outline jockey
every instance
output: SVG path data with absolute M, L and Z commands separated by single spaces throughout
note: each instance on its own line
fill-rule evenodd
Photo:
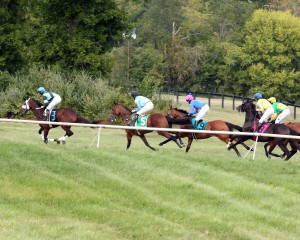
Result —
M 262 116 L 259 120 L 256 131 L 260 131 L 259 130 L 261 127 L 263 122 L 268 122 L 269 118 L 274 114 L 274 108 L 273 108 L 271 103 L 266 99 L 263 99 L 262 94 L 260 93 L 255 93 L 254 98 L 256 101 L 257 99 L 256 107 L 256 111 L 263 112 L 264 112 Z
M 131 126 L 135 126 L 135 123 L 139 116 L 140 116 L 150 111 L 154 108 L 154 105 L 151 100 L 145 97 L 140 95 L 137 91 L 133 91 L 129 94 L 134 98 L 134 101 L 137 106 L 137 108 L 133 109 L 132 112 L 133 113 L 131 119 Z
M 208 104 L 205 102 L 196 100 L 195 101 L 193 96 L 190 92 L 185 98 L 185 99 L 189 104 L 191 111 L 191 112 L 187 115 L 192 116 L 195 114 L 197 114 L 195 121 L 195 125 L 197 128 L 198 123 L 203 121 L 203 117 L 206 115 L 209 110 L 210 109 Z
M 290 114 L 290 109 L 289 111 L 289 107 L 282 103 L 276 102 L 276 98 L 274 97 L 270 97 L 268 100 L 272 105 L 274 109 L 275 117 L 276 117 L 275 124 L 279 124 L 284 122 L 282 121 L 287 118 Z
M 37 90 L 40 95 L 43 96 L 44 104 L 45 110 L 44 112 L 45 120 L 48 120 L 50 114 L 53 108 L 60 103 L 62 99 L 61 98 L 58 94 L 51 92 L 47 92 L 44 87 L 39 87 Z

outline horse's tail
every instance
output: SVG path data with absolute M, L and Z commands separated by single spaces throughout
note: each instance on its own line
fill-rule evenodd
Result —
M 77 119 L 77 123 L 85 123 L 89 124 L 90 122 L 86 119 L 80 116 L 78 116 Z
M 92 124 L 109 124 L 108 120 L 104 119 L 100 119 L 102 118 L 92 121 Z
M 243 128 L 237 125 L 227 122 L 225 122 L 228 127 L 230 131 L 236 130 L 240 132 L 242 132 Z

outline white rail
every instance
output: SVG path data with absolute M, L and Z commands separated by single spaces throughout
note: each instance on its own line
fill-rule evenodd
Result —
M 300 139 L 300 136 L 296 136 L 276 134 L 255 133 L 230 131 L 222 131 L 200 130 L 189 129 L 171 128 L 163 128 L 143 127 L 123 126 L 119 125 L 115 125 L 93 124 L 74 123 L 62 122 L 50 122 L 30 120 L 22 120 L 8 119 L 0 118 L 0 122 L 16 123 L 31 124 L 40 124 L 59 125 L 74 126 L 81 127 L 85 127 L 98 128 L 98 139 L 97 148 L 99 147 L 100 139 L 100 132 L 102 128 L 115 129 L 125 129 L 140 130 L 159 131 L 178 132 L 197 133 L 220 134 L 236 135 L 247 136 L 255 136 L 281 138 Z M 251 147 L 252 149 L 254 146 L 253 160 L 255 157 L 256 147 L 258 137 L 255 142 Z M 250 151 L 250 149 L 244 157 L 244 159 Z
M 244 132 L 221 131 L 201 130 L 190 129 L 170 128 L 164 128 L 142 127 L 137 127 L 127 126 L 115 125 L 93 124 L 76 123 L 60 122 L 48 122 L 42 121 L 28 120 L 24 120 L 8 119 L 0 118 L 0 122 L 20 123 L 31 124 L 38 124 L 61 125 L 71 126 L 84 127 L 99 128 L 118 129 L 129 129 L 142 130 L 157 131 L 180 132 L 197 133 L 220 134 L 227 134 L 232 135 L 232 134 L 236 135 L 269 137 L 282 138 L 296 139 L 300 139 L 300 136 L 296 136 L 277 134 L 256 133 Z

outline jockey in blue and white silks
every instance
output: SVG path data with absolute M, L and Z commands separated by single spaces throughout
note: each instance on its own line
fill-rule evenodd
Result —
M 154 108 L 154 105 L 151 100 L 145 97 L 140 95 L 137 91 L 133 91 L 130 93 L 133 98 L 134 98 L 134 101 L 137 106 L 137 108 L 132 110 L 133 114 L 132 115 L 132 126 L 134 126 L 135 122 L 139 116 L 140 116 L 150 111 Z
M 62 101 L 61 97 L 57 94 L 53 92 L 47 92 L 44 87 L 39 87 L 37 91 L 43 96 L 44 105 L 45 107 L 44 116 L 46 117 L 45 119 L 47 120 L 53 108 L 57 105 Z
M 189 104 L 191 110 L 189 114 L 187 115 L 192 116 L 195 114 L 197 114 L 195 121 L 195 125 L 197 128 L 198 123 L 202 121 L 203 121 L 204 116 L 206 115 L 209 110 L 210 109 L 208 104 L 205 102 L 196 100 L 195 101 L 193 96 L 190 92 L 185 98 L 185 99 Z

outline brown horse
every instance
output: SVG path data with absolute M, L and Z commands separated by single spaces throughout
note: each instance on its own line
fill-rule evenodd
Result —
M 174 124 L 177 124 L 182 125 L 180 129 L 193 129 L 191 125 L 191 117 L 188 116 L 188 112 L 184 110 L 180 109 L 174 108 L 171 106 L 167 113 L 167 117 L 168 121 Z M 188 144 L 186 148 L 186 152 L 188 152 L 194 139 L 198 140 L 202 139 L 206 139 L 212 137 L 216 137 L 227 144 L 230 142 L 230 135 L 226 134 L 222 134 L 200 133 L 196 133 L 180 132 L 180 136 L 181 138 L 188 137 Z M 206 126 L 205 130 L 218 131 L 231 131 L 236 130 L 241 131 L 242 127 L 235 125 L 231 123 L 220 120 L 216 120 L 212 121 L 209 121 Z M 238 156 L 241 156 L 237 148 L 235 148 L 237 147 L 233 148 Z M 245 144 L 242 145 L 248 150 L 251 149 Z M 168 142 L 168 140 L 165 141 L 161 143 L 162 145 Z
M 61 109 L 57 109 L 56 116 L 56 122 L 60 122 L 81 123 L 89 123 L 89 121 L 83 118 L 74 111 L 72 109 L 66 108 L 59 108 Z M 71 126 L 69 126 L 61 125 L 61 127 L 66 133 L 64 136 L 58 139 L 48 139 L 48 134 L 50 129 L 53 128 L 57 127 L 58 125 L 51 125 L 44 123 L 46 124 L 39 124 L 40 128 L 38 132 L 41 135 L 45 143 L 48 143 L 48 141 L 54 141 L 58 143 L 58 145 L 61 141 L 64 145 L 66 143 L 66 139 L 71 136 L 74 134 L 71 130 Z M 43 104 L 41 103 L 37 100 L 32 97 L 29 97 L 24 103 L 22 107 L 24 113 L 28 111 L 28 110 L 32 110 L 37 120 L 41 121 L 45 120 L 43 115 L 44 111 Z M 43 130 L 44 131 L 44 135 L 42 136 L 42 135 Z
M 117 116 L 118 117 L 122 117 L 125 126 L 126 125 L 130 125 L 132 112 L 126 107 L 120 104 L 115 102 L 110 117 L 112 121 L 116 121 Z M 131 144 L 132 138 L 135 135 L 140 137 L 143 141 L 146 146 L 155 151 L 156 151 L 156 149 L 149 145 L 149 144 L 145 136 L 145 134 L 152 132 L 154 130 L 142 130 L 126 129 L 127 139 L 127 148 L 128 150 Z M 147 121 L 147 127 L 165 128 L 169 128 L 169 125 L 167 120 L 165 116 L 157 113 L 158 114 L 150 114 Z M 158 134 L 165 137 L 170 140 L 174 141 L 181 149 L 182 145 L 178 142 L 176 137 L 165 131 L 157 131 Z
M 284 125 L 288 126 L 296 131 L 300 133 L 300 123 L 298 122 L 289 122 Z M 299 139 L 298 143 L 300 141 Z
M 264 146 L 266 156 L 269 158 L 271 156 L 281 157 L 285 157 L 285 160 L 289 160 L 300 148 L 300 147 L 296 139 L 279 138 L 265 137 L 258 137 L 258 142 L 267 142 Z M 241 105 L 237 107 L 237 111 L 245 112 L 245 121 L 243 127 L 243 132 L 253 132 L 253 126 L 257 124 L 258 118 L 258 113 L 255 105 L 251 100 L 247 100 Z M 300 134 L 296 131 L 288 126 L 283 124 L 271 124 L 264 133 L 289 135 L 299 136 Z M 228 150 L 245 141 L 250 139 L 254 140 L 252 136 L 237 136 L 238 140 L 236 143 L 232 144 L 228 147 Z M 280 147 L 283 152 L 283 155 L 274 154 L 272 152 L 277 145 Z M 288 142 L 292 146 L 292 151 L 290 152 L 287 147 Z M 270 146 L 268 151 L 268 146 Z

